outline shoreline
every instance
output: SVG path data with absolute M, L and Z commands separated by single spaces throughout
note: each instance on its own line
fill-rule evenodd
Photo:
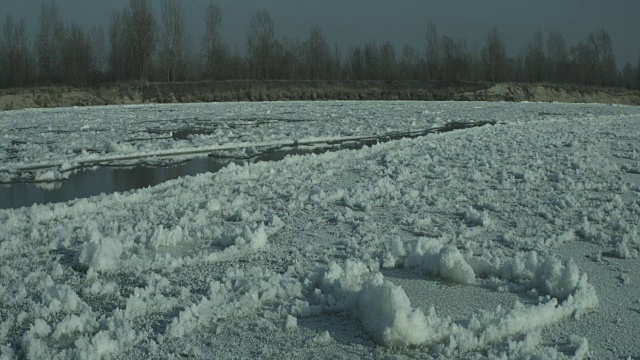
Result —
M 96 87 L 76 88 L 59 86 L 6 89 L 0 90 L 0 111 L 39 108 L 167 103 L 179 103 L 283 101 L 361 100 L 467 101 L 479 101 L 593 103 L 640 105 L 640 92 L 617 88 L 606 88 L 565 84 L 477 83 L 443 83 L 404 81 L 269 81 L 239 80 L 234 81 L 181 82 L 177 83 L 114 83 Z

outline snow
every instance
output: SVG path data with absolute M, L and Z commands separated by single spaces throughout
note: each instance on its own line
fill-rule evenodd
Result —
M 421 239 L 417 241 L 414 249 L 404 262 L 404 267 L 412 269 L 419 269 L 429 274 L 463 284 L 474 284 L 476 280 L 476 276 L 472 267 L 466 262 L 458 249 L 453 246 L 442 246 L 441 242 L 435 239 L 430 239 Z
M 584 104 L 431 103 L 417 102 L 295 102 L 290 103 L 129 106 L 0 112 L 0 126 L 7 139 L 0 151 L 2 179 L 61 180 L 87 161 L 134 158 L 157 152 L 175 153 L 256 143 L 282 144 L 299 140 L 413 131 L 452 121 L 498 121 L 496 125 L 394 141 L 357 150 L 287 157 L 281 161 L 227 166 L 219 172 L 175 179 L 152 188 L 0 212 L 0 358 L 291 358 L 539 358 L 543 359 L 632 358 L 640 356 L 635 330 L 640 319 L 640 281 L 638 224 L 640 183 L 633 164 L 623 167 L 620 162 L 638 161 L 640 108 Z M 162 135 L 181 128 L 199 126 L 212 131 L 177 140 Z M 57 164 L 30 172 L 35 164 Z M 251 152 L 262 151 L 262 146 L 249 146 Z
M 293 330 L 298 327 L 297 322 L 297 318 L 291 315 L 287 315 L 285 326 L 285 329 L 289 330 Z
M 119 259 L 123 252 L 123 244 L 117 239 L 113 239 L 100 237 L 99 233 L 92 233 L 92 239 L 82 245 L 82 249 L 78 257 L 78 263 L 83 267 L 100 271 L 111 270 L 117 268 Z
M 267 148 L 331 142 L 337 140 L 357 139 L 381 136 L 385 134 L 413 133 L 452 122 L 536 122 L 552 120 L 565 115 L 595 119 L 616 116 L 629 117 L 635 113 L 628 107 L 522 103 L 515 107 L 502 103 L 493 103 L 471 106 L 467 103 L 438 102 L 430 103 L 427 110 L 422 102 L 283 102 L 268 103 L 163 104 L 9 111 L 0 113 L 0 130 L 6 143 L 0 150 L 0 178 L 4 182 L 19 179 L 46 181 L 61 180 L 80 167 L 103 163 L 122 164 L 161 162 L 164 157 L 205 156 L 210 153 L 232 154 L 242 156 Z M 188 134 L 184 138 L 173 135 L 178 133 Z

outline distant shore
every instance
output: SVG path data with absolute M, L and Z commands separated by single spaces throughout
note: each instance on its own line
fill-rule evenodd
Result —
M 293 101 L 316 100 L 407 100 L 430 101 L 479 101 L 597 103 L 635 105 L 640 105 L 640 92 L 627 90 L 620 88 L 606 88 L 576 85 L 504 83 L 493 84 L 484 82 L 447 84 L 430 82 L 398 81 L 389 82 L 377 81 L 250 81 L 220 81 L 165 83 L 116 83 L 95 87 L 77 88 L 56 86 L 7 89 L 0 90 L 0 110 L 16 110 L 30 108 L 46 108 L 80 106 L 168 103 L 230 102 L 237 101 Z

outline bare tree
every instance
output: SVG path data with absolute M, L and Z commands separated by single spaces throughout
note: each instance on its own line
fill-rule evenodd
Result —
M 91 58 L 91 47 L 87 37 L 77 24 L 70 24 L 68 34 L 65 40 L 63 50 L 63 71 L 65 83 L 76 86 L 84 86 L 88 84 L 90 80 L 90 75 L 92 71 Z
M 130 0 L 129 8 L 125 10 L 123 15 L 124 29 L 124 34 L 125 60 L 128 65 L 127 78 L 132 79 L 148 80 L 150 74 L 152 69 L 152 60 L 154 51 L 156 47 L 156 26 L 154 17 L 148 0 Z
M 380 74 L 382 79 L 388 82 L 395 80 L 397 76 L 397 64 L 396 53 L 395 49 L 391 43 L 387 42 L 380 47 Z
M 334 54 L 331 67 L 332 67 L 333 78 L 336 80 L 340 80 L 341 78 L 342 70 L 342 66 L 341 55 L 339 50 L 337 40 L 334 44 Z
M 571 81 L 580 84 L 586 84 L 590 85 L 596 83 L 596 72 L 597 64 L 595 52 L 588 42 L 580 41 L 577 45 L 573 46 L 570 51 L 571 65 Z
M 629 63 L 627 63 L 623 68 L 621 75 L 621 83 L 620 85 L 630 90 L 635 89 L 636 83 L 636 69 L 634 69 L 633 65 Z
M 173 82 L 184 79 L 186 64 L 188 58 L 185 37 L 185 18 L 183 9 L 180 0 L 163 0 L 161 8 L 161 16 L 162 21 L 160 55 L 160 63 L 164 80 L 169 82 Z
M 526 54 L 518 54 L 515 58 L 511 59 L 511 70 L 510 79 L 516 82 L 524 82 L 531 81 L 527 75 Z
M 525 59 L 525 70 L 528 80 L 534 82 L 539 82 L 543 80 L 544 75 L 545 61 L 544 46 L 542 34 L 540 30 L 537 30 L 533 35 L 528 44 Z
M 478 40 L 473 39 L 469 47 L 468 52 L 470 59 L 471 63 L 470 68 L 470 73 L 468 77 L 470 81 L 479 81 L 484 78 L 484 66 L 481 59 L 481 53 L 480 46 Z
M 0 39 L 0 68 L 5 69 L 7 69 L 7 64 L 6 43 L 5 45 L 4 40 L 1 36 Z M 0 88 L 8 87 L 7 86 L 7 82 L 8 74 L 4 70 L 0 75 Z M 1 20 L 0 18 L 0 25 L 2 25 Z M 9 16 L 6 17 L 9 18 Z
M 226 63 L 227 73 L 228 78 L 237 79 L 248 79 L 250 75 L 249 65 L 245 58 L 241 56 L 240 52 L 237 48 L 232 51 L 228 52 L 228 55 Z
M 464 39 L 454 40 L 444 35 L 441 40 L 442 48 L 442 60 L 441 64 L 442 68 L 441 75 L 442 79 L 449 82 L 456 82 L 464 79 L 469 76 L 471 65 L 471 58 L 467 51 L 466 41 Z
M 110 67 L 112 76 L 117 80 L 122 80 L 127 79 L 128 73 L 126 39 L 126 35 L 124 29 L 125 24 L 123 16 L 115 11 L 112 15 L 109 27 L 110 43 L 109 65 Z
M 281 41 L 276 43 L 276 47 L 274 55 L 275 60 L 278 65 L 275 70 L 274 77 L 278 79 L 283 79 L 290 80 L 306 78 L 309 73 L 308 67 L 305 63 L 303 59 L 306 55 L 308 49 L 307 44 L 291 38 L 286 37 Z
M 89 32 L 88 37 L 90 48 L 90 54 L 93 82 L 101 81 L 104 76 L 106 66 L 105 49 L 105 38 L 104 31 L 102 26 L 93 26 Z
M 413 47 L 409 45 L 405 45 L 403 48 L 402 54 L 399 61 L 399 67 L 400 77 L 404 80 L 419 80 L 418 64 L 420 60 L 418 54 L 417 50 Z
M 65 33 L 64 26 L 60 17 L 59 10 L 55 0 L 49 0 L 41 4 L 39 19 L 39 26 L 36 43 L 38 68 L 40 79 L 45 82 L 62 81 L 62 52 Z
M 613 50 L 612 40 L 609 35 L 604 29 L 598 32 L 589 34 L 588 41 L 590 47 L 594 54 L 597 74 L 597 84 L 603 86 L 610 86 L 615 84 L 616 80 L 617 71 L 615 57 Z
M 571 49 L 571 61 L 573 76 L 573 81 L 583 84 L 591 85 L 610 86 L 615 84 L 617 79 L 617 72 L 611 39 L 608 34 L 604 30 L 596 33 L 590 33 L 586 41 L 581 41 Z
M 636 70 L 636 89 L 639 90 L 640 90 L 640 57 L 639 55 L 638 65 L 637 63 Z
M 442 59 L 442 46 L 440 37 L 438 35 L 436 27 L 433 21 L 429 20 L 427 28 L 427 43 L 426 54 L 427 68 L 429 80 L 440 80 L 440 75 Z
M 225 77 L 224 73 L 226 49 L 225 49 L 221 34 L 222 26 L 222 17 L 219 5 L 212 3 L 207 8 L 205 15 L 205 32 L 203 40 L 204 55 L 206 64 L 206 76 L 215 79 L 221 79 Z
M 0 52 L 0 66 L 5 70 L 2 75 L 3 79 L 0 79 L 0 84 L 4 84 L 4 86 L 23 86 L 29 81 L 29 54 L 27 41 L 25 21 L 23 17 L 19 22 L 15 22 L 9 14 L 3 27 L 3 33 L 0 39 L 0 48 L 5 50 Z
M 365 75 L 364 66 L 364 62 L 362 49 L 358 45 L 351 50 L 349 60 L 349 64 L 351 79 L 356 80 L 364 80 Z
M 373 41 L 365 46 L 364 51 L 364 58 L 365 80 L 378 80 L 380 72 L 380 61 L 379 48 Z
M 251 21 L 247 40 L 247 44 L 251 74 L 252 78 L 267 79 L 272 77 L 272 69 L 275 65 L 273 61 L 273 54 L 275 41 L 274 38 L 274 26 L 272 18 L 267 10 L 261 9 L 253 17 Z
M 485 46 L 482 50 L 482 58 L 485 70 L 486 79 L 492 82 L 500 81 L 504 81 L 505 79 L 507 63 L 507 59 L 505 47 L 502 37 L 496 27 L 495 27 L 488 33 Z
M 237 49 L 230 50 L 221 39 L 222 19 L 220 7 L 211 1 L 205 12 L 205 33 L 203 39 L 203 56 L 190 58 L 182 0 L 163 0 L 160 4 L 161 19 L 158 36 L 150 0 L 130 0 L 126 9 L 112 16 L 106 45 L 103 29 L 97 26 L 86 32 L 74 24 L 64 27 L 56 0 L 44 0 L 40 8 L 39 25 L 33 48 L 29 47 L 24 20 L 17 22 L 9 15 L 0 28 L 0 86 L 20 86 L 36 80 L 48 83 L 66 82 L 77 86 L 104 81 L 109 73 L 114 80 L 147 79 L 153 74 L 170 82 L 184 79 L 199 79 L 202 74 L 215 79 L 322 79 L 384 80 L 389 81 L 399 78 L 409 80 L 425 79 L 451 81 L 469 80 L 510 81 L 540 81 L 569 82 L 605 86 L 616 85 L 640 89 L 640 58 L 637 66 L 628 63 L 618 72 L 611 38 L 605 30 L 594 32 L 569 50 L 562 33 L 551 31 L 545 40 L 539 30 L 533 34 L 524 51 L 515 57 L 507 57 L 503 38 L 495 27 L 488 32 L 483 49 L 475 43 L 469 52 L 466 40 L 439 36 L 434 21 L 427 23 L 425 56 L 421 57 L 415 48 L 406 45 L 398 57 L 394 48 L 389 42 L 379 46 L 374 43 L 352 48 L 342 61 L 337 44 L 331 49 L 319 26 L 312 28 L 306 41 L 288 39 L 276 40 L 273 20 L 267 10 L 260 10 L 252 17 L 247 38 L 247 55 L 243 57 Z M 156 43 L 159 43 L 158 66 L 153 66 Z
M 555 82 L 562 82 L 567 81 L 568 71 L 569 73 L 568 65 L 569 59 L 566 42 L 561 32 L 551 31 L 548 36 L 547 47 L 548 61 L 549 65 L 550 79 Z
M 306 45 L 307 49 L 307 63 L 309 66 L 309 71 L 308 78 L 317 80 L 326 79 L 328 74 L 331 60 L 329 46 L 322 33 L 321 29 L 317 25 L 310 30 L 309 38 Z

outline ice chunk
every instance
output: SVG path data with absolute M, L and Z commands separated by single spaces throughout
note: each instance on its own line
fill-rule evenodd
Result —
M 161 225 L 154 230 L 152 236 L 148 239 L 147 243 L 149 247 L 154 248 L 173 246 L 175 246 L 180 243 L 183 239 L 183 229 L 178 225 L 172 229 L 168 230 Z
M 53 339 L 59 340 L 63 337 L 94 332 L 98 327 L 98 323 L 92 316 L 85 312 L 79 316 L 77 315 L 68 315 L 56 325 L 56 328 L 52 335 Z
M 28 331 L 23 334 L 21 341 L 22 348 L 26 357 L 30 359 L 45 359 L 51 357 L 51 350 L 42 339 L 37 336 L 33 331 Z
M 80 167 L 80 166 L 78 163 L 74 162 L 64 161 L 60 166 L 60 172 L 64 172 Z
M 36 319 L 30 330 L 34 332 L 35 336 L 36 335 L 39 337 L 43 337 L 48 336 L 51 332 L 51 328 L 47 323 L 47 322 L 42 319 Z
M 473 284 L 475 281 L 475 272 L 467 262 L 457 248 L 450 245 L 444 246 L 438 240 L 425 238 L 418 240 L 412 253 L 405 259 L 405 266 L 409 268 L 417 268 L 427 273 L 464 284 Z
M 419 345 L 442 337 L 435 325 L 442 325 L 440 319 L 434 316 L 428 320 L 420 309 L 412 309 L 410 301 L 403 289 L 383 279 L 380 273 L 373 276 L 368 276 L 363 284 L 362 290 L 358 292 L 357 303 L 361 320 L 366 331 L 381 344 L 393 347 Z
M 73 289 L 67 285 L 54 285 L 45 289 L 42 295 L 42 301 L 44 305 L 48 307 L 50 311 L 54 312 L 61 311 L 68 313 L 72 313 L 77 312 L 88 307 L 79 297 Z
M 56 181 L 64 179 L 62 175 L 59 171 L 55 170 L 49 170 L 44 172 L 39 173 L 35 176 L 34 181 L 39 182 L 52 181 Z
M 588 283 L 586 275 L 580 273 L 572 261 L 565 263 L 552 258 L 540 262 L 535 255 L 529 254 L 528 259 L 509 264 L 509 272 L 502 272 L 502 267 L 489 261 L 473 263 L 482 265 L 486 271 L 528 279 L 532 284 L 554 296 L 537 305 L 527 306 L 517 302 L 512 308 L 504 309 L 500 307 L 493 311 L 472 314 L 464 327 L 436 315 L 435 310 L 432 306 L 426 316 L 420 309 L 413 309 L 407 296 L 402 288 L 385 280 L 380 273 L 374 272 L 362 262 L 348 260 L 341 266 L 332 262 L 321 280 L 321 289 L 315 289 L 314 298 L 327 311 L 348 311 L 359 317 L 365 330 L 379 343 L 386 346 L 398 347 L 436 343 L 448 337 L 449 344 L 441 349 L 448 356 L 457 352 L 464 353 L 519 333 L 527 332 L 572 316 L 578 317 L 598 306 L 598 299 L 594 287 Z M 456 248 L 442 246 L 433 240 L 419 246 L 431 255 L 428 259 L 438 263 L 459 263 L 460 259 L 469 267 Z M 452 266 L 451 269 L 461 269 L 466 266 Z M 421 261 L 427 258 L 416 257 Z
M 540 265 L 536 271 L 534 282 L 537 288 L 542 289 L 545 293 L 561 300 L 566 299 L 576 288 L 580 279 L 580 275 L 579 268 L 572 259 L 565 263 L 553 258 L 549 258 Z
M 314 346 L 328 346 L 334 340 L 331 336 L 328 331 L 324 331 L 324 332 L 311 339 L 310 343 Z
M 485 209 L 482 213 L 470 207 L 463 215 L 464 219 L 469 225 L 478 226 L 488 226 L 492 225 L 492 221 L 487 211 Z
M 253 250 L 258 250 L 266 247 L 268 240 L 268 235 L 265 227 L 262 222 L 256 229 L 252 230 L 248 227 L 245 227 L 240 236 L 235 239 L 235 245 L 242 246 L 247 245 Z
M 636 258 L 638 255 L 638 251 L 634 249 L 629 250 L 628 244 L 628 240 L 627 242 L 626 239 L 616 243 L 615 248 L 613 252 L 613 255 L 621 259 L 627 259 Z
M 131 153 L 136 151 L 136 149 L 132 144 L 125 142 L 109 142 L 109 143 L 106 147 L 107 152 L 112 153 L 123 153 L 121 154 Z
M 116 269 L 118 267 L 119 259 L 123 252 L 123 244 L 117 239 L 99 236 L 84 244 L 80 253 L 77 259 L 79 264 L 87 268 L 92 268 L 99 271 L 108 271 Z
M 116 353 L 120 349 L 121 345 L 117 340 L 113 339 L 107 331 L 101 331 L 92 337 L 86 336 L 81 337 L 75 342 L 76 350 L 76 357 L 80 359 L 106 359 L 110 358 L 112 354 Z
M 297 318 L 293 316 L 289 315 L 287 315 L 285 326 L 286 331 L 287 330 L 291 330 L 297 328 Z
M 410 301 L 402 288 L 385 280 L 380 272 L 372 274 L 367 266 L 361 262 L 347 260 L 342 267 L 334 262 L 330 264 L 322 280 L 322 287 L 324 294 L 318 292 L 316 297 L 331 307 L 348 311 L 357 315 L 360 319 L 366 332 L 370 334 L 377 342 L 386 346 L 404 346 L 417 345 L 443 338 L 450 330 L 450 325 L 447 320 L 442 320 L 432 312 L 427 318 L 420 309 L 412 309 Z M 335 305 L 331 305 L 330 299 L 336 299 Z

